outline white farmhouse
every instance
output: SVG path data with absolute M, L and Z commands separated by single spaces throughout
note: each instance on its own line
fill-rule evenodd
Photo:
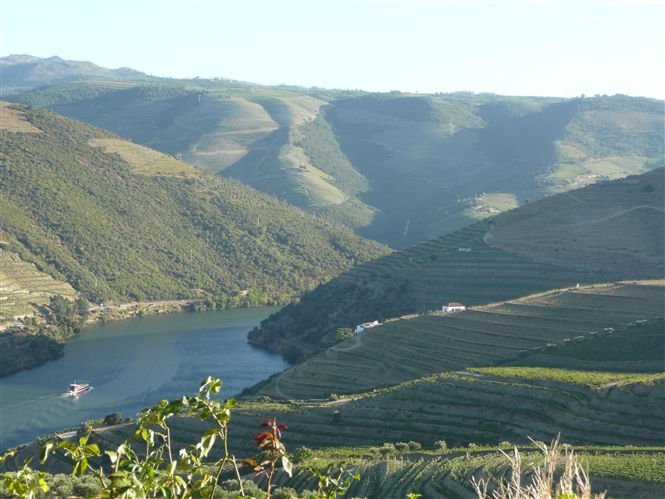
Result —
M 368 322 L 356 326 L 355 333 L 357 334 L 362 332 L 366 329 L 374 327 L 380 325 L 379 321 L 374 320 L 376 321 Z
M 450 302 L 446 307 L 445 304 L 442 308 L 443 313 L 444 312 L 456 312 L 465 310 L 466 307 L 460 303 L 456 302 Z

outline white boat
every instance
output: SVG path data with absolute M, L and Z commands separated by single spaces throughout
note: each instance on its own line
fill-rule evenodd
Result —
M 77 396 L 88 391 L 91 388 L 90 383 L 83 381 L 75 381 L 69 385 L 68 394 L 72 396 Z

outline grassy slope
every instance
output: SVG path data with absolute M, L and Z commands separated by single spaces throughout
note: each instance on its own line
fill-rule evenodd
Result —
M 663 190 L 665 183 L 665 169 L 660 168 L 638 176 L 631 176 L 622 181 L 590 186 L 569 193 L 548 198 L 495 218 L 495 227 L 489 240 L 492 245 L 516 253 L 559 265 L 574 265 L 587 268 L 611 267 L 629 269 L 637 276 L 653 270 L 662 277 L 664 270 L 663 261 L 665 232 L 664 213 L 665 200 Z
M 616 217 L 618 212 L 644 205 L 645 196 L 652 206 L 663 205 L 661 186 L 646 194 L 643 188 L 656 182 L 663 170 L 657 170 L 626 182 L 618 182 L 602 187 L 590 186 L 579 191 L 557 195 L 479 223 L 456 233 L 416 245 L 355 268 L 351 271 L 305 295 L 298 304 L 290 305 L 264 322 L 251 336 L 252 341 L 283 351 L 285 338 L 299 343 L 307 350 L 323 347 L 337 327 L 351 327 L 369 320 L 380 320 L 420 311 L 435 310 L 450 301 L 459 301 L 468 306 L 502 301 L 552 289 L 569 287 L 579 283 L 609 282 L 631 278 L 657 278 L 662 276 L 663 260 L 662 242 L 663 212 L 657 209 L 645 209 L 646 217 L 641 214 L 642 207 Z M 566 240 L 565 257 L 554 258 L 562 246 L 556 237 Z M 502 229 L 504 222 L 513 232 Z
M 319 450 L 297 466 L 293 479 L 282 475 L 276 483 L 300 490 L 315 488 L 306 468 L 310 466 L 324 467 L 329 463 L 356 467 L 362 479 L 353 485 L 349 493 L 370 498 L 403 497 L 410 492 L 421 492 L 427 497 L 447 498 L 474 497 L 469 480 L 483 471 L 497 477 L 504 473 L 506 462 L 496 446 L 508 452 L 511 443 L 520 446 L 527 463 L 531 460 L 528 437 L 547 442 L 561 432 L 563 441 L 574 445 L 587 465 L 595 491 L 609 490 L 608 498 L 628 497 L 659 498 L 665 483 L 662 427 L 664 423 L 662 410 L 664 373 L 647 374 L 611 371 L 616 361 L 649 364 L 644 337 L 659 331 L 662 340 L 663 321 L 659 319 L 632 325 L 624 331 L 606 332 L 570 346 L 558 347 L 577 357 L 595 359 L 598 351 L 614 351 L 614 359 L 595 364 L 602 372 L 516 367 L 470 369 L 463 372 L 445 372 L 333 401 L 292 401 L 288 403 L 242 401 L 234 411 L 231 425 L 230 451 L 237 456 L 252 456 L 256 451 L 252 440 L 265 416 L 275 417 L 289 426 L 283 441 L 291 452 L 301 446 Z M 173 417 L 169 422 L 175 448 L 189 444 L 209 426 L 197 420 Z M 96 430 L 91 439 L 103 449 L 117 447 L 135 432 L 132 423 Z M 414 442 L 422 446 L 422 450 L 383 453 L 380 449 L 385 443 Z M 37 451 L 38 446 L 32 443 L 5 463 L 11 470 Z M 54 455 L 46 464 L 50 472 L 68 472 L 70 465 L 66 459 Z M 446 440 L 448 451 L 432 451 L 435 441 Z M 623 349 L 615 352 L 613 342 L 621 335 Z M 536 354 L 521 358 L 526 362 Z
M 594 338 L 593 331 L 602 333 L 605 328 L 624 329 L 632 320 L 651 320 L 662 313 L 663 301 L 663 285 L 616 284 L 555 291 L 486 306 L 477 306 L 463 312 L 452 314 L 438 313 L 391 321 L 335 346 L 291 368 L 262 388 L 260 393 L 279 398 L 324 398 L 333 393 L 353 393 L 396 384 L 442 371 L 456 371 L 472 366 L 483 366 L 509 362 L 520 366 L 521 357 L 529 353 L 540 353 L 532 362 L 550 358 L 550 365 L 564 365 L 564 357 L 571 348 L 564 345 Z M 642 363 L 615 362 L 612 369 L 658 368 L 661 361 L 663 325 L 661 321 L 653 332 L 655 337 L 643 337 L 656 350 Z M 573 368 L 583 367 L 583 362 L 571 362 Z M 595 340 L 588 345 L 599 345 Z
M 303 91 L 268 88 L 223 80 L 181 80 L 166 83 L 128 82 L 125 88 L 87 82 L 58 85 L 14 97 L 22 102 L 51 107 L 61 113 L 93 124 L 169 154 L 179 154 L 192 164 L 251 185 L 367 236 L 398 248 L 462 228 L 473 221 L 550 194 L 594 183 L 598 179 L 614 179 L 662 165 L 663 144 L 662 103 L 653 100 L 618 96 L 567 100 L 476 95 L 444 95 L 372 94 L 351 98 L 327 91 L 313 98 Z
M 202 289 L 211 295 L 224 294 L 230 296 L 238 291 L 253 288 L 262 290 L 270 301 L 283 300 L 333 276 L 356 262 L 376 257 L 386 252 L 385 248 L 303 216 L 269 197 L 237 184 L 223 181 L 176 160 L 123 142 L 112 134 L 36 109 L 22 109 L 24 120 L 41 132 L 37 133 L 17 133 L 3 129 L 3 157 L 6 167 L 2 172 L 3 237 L 24 260 L 36 263 L 39 269 L 71 284 L 93 300 L 122 299 L 163 299 L 189 296 L 191 288 Z

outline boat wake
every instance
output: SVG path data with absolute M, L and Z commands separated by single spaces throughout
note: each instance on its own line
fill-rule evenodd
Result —
M 83 395 L 94 389 L 94 387 L 90 386 L 87 390 L 80 393 L 74 394 L 67 392 L 63 393 L 59 395 L 59 398 L 77 398 L 82 395 Z

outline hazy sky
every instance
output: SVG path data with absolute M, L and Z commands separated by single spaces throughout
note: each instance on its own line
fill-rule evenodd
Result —
M 0 0 L 1 55 L 20 54 L 90 61 L 108 68 L 128 67 L 158 76 L 183 77 L 223 77 L 265 84 L 285 84 L 377 91 L 445 92 L 467 90 L 514 95 L 572 96 L 619 93 L 665 99 L 664 39 L 665 2 L 312 2 L 137 2 L 49 1 L 37 2 Z

